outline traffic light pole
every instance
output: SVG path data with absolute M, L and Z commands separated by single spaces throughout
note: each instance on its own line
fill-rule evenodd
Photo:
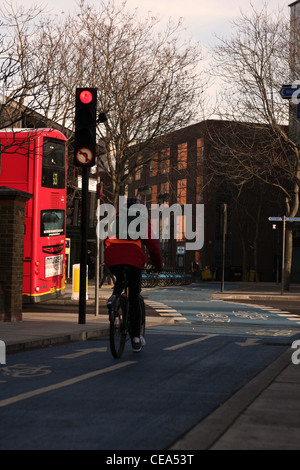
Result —
M 95 316 L 99 316 L 99 298 L 100 266 L 100 239 L 96 229 L 96 259 L 95 288 Z M 99 157 L 97 157 L 97 186 L 96 199 L 97 203 L 96 208 L 96 227 L 98 227 L 100 222 L 100 196 L 99 192 L 100 186 L 99 163 Z
M 89 167 L 82 167 L 82 193 L 81 216 L 81 245 L 80 268 L 80 281 L 79 304 L 79 324 L 86 324 L 86 277 L 87 255 L 88 226 L 88 187 L 89 171 Z
M 286 216 L 283 216 L 283 230 L 282 249 L 282 265 L 281 284 L 281 295 L 283 295 L 285 287 L 285 247 L 286 229 Z
M 95 162 L 96 148 L 96 124 L 97 102 L 97 88 L 88 88 L 76 88 L 75 109 L 75 123 L 74 146 L 74 165 L 82 168 L 82 190 L 81 213 L 81 243 L 80 266 L 79 308 L 79 324 L 86 324 L 86 303 L 87 271 L 87 251 L 88 229 L 88 195 L 89 173 L 89 167 L 94 166 Z

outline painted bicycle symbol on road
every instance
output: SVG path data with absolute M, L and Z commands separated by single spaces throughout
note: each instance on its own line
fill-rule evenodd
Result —
M 223 314 L 211 313 L 205 313 L 201 312 L 195 315 L 203 321 L 206 322 L 219 322 L 228 323 L 231 321 L 228 315 Z
M 37 366 L 29 366 L 26 364 L 16 364 L 14 365 L 9 367 L 5 367 L 1 368 L 2 375 L 6 376 L 17 377 L 21 377 L 26 378 L 24 377 L 42 376 L 47 375 L 51 373 L 51 370 L 46 368 L 48 367 L 46 366 L 41 365 Z
M 246 331 L 246 334 L 250 334 L 258 336 L 270 336 L 275 337 L 286 336 L 290 336 L 295 333 L 294 332 L 293 330 L 286 330 L 268 329 L 263 329 L 259 330 L 256 330 Z
M 201 312 L 197 314 L 196 313 L 196 317 L 200 319 L 204 322 L 213 322 L 230 323 L 231 319 L 229 315 L 225 314 L 210 312 Z M 268 319 L 268 315 L 262 314 L 255 311 L 244 311 L 241 310 L 237 311 L 232 311 L 233 317 L 241 319 L 252 320 L 261 320 L 265 321 Z
M 247 311 L 232 311 L 233 315 L 238 318 L 242 318 L 252 320 L 262 320 L 266 321 L 268 319 L 268 315 L 257 313 L 259 312 Z

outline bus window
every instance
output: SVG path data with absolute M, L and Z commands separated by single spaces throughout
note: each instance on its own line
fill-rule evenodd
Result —
M 65 188 L 65 142 L 60 140 L 44 137 L 43 142 L 43 148 L 42 171 L 42 186 L 49 188 Z
M 65 210 L 55 210 L 52 209 L 48 210 L 41 210 L 41 237 L 47 237 L 51 236 L 64 235 L 64 230 Z

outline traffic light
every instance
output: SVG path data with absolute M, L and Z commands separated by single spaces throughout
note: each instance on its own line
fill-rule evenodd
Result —
M 96 145 L 96 125 L 97 103 L 97 88 L 77 88 L 76 91 L 75 116 L 75 129 L 74 152 L 74 165 L 88 167 L 95 165 Z

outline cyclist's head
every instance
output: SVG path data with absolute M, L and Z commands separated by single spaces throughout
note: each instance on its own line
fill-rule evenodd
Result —
M 131 197 L 133 198 L 128 198 L 127 201 L 127 208 L 128 208 L 135 204 L 142 204 L 141 200 L 135 197 Z

